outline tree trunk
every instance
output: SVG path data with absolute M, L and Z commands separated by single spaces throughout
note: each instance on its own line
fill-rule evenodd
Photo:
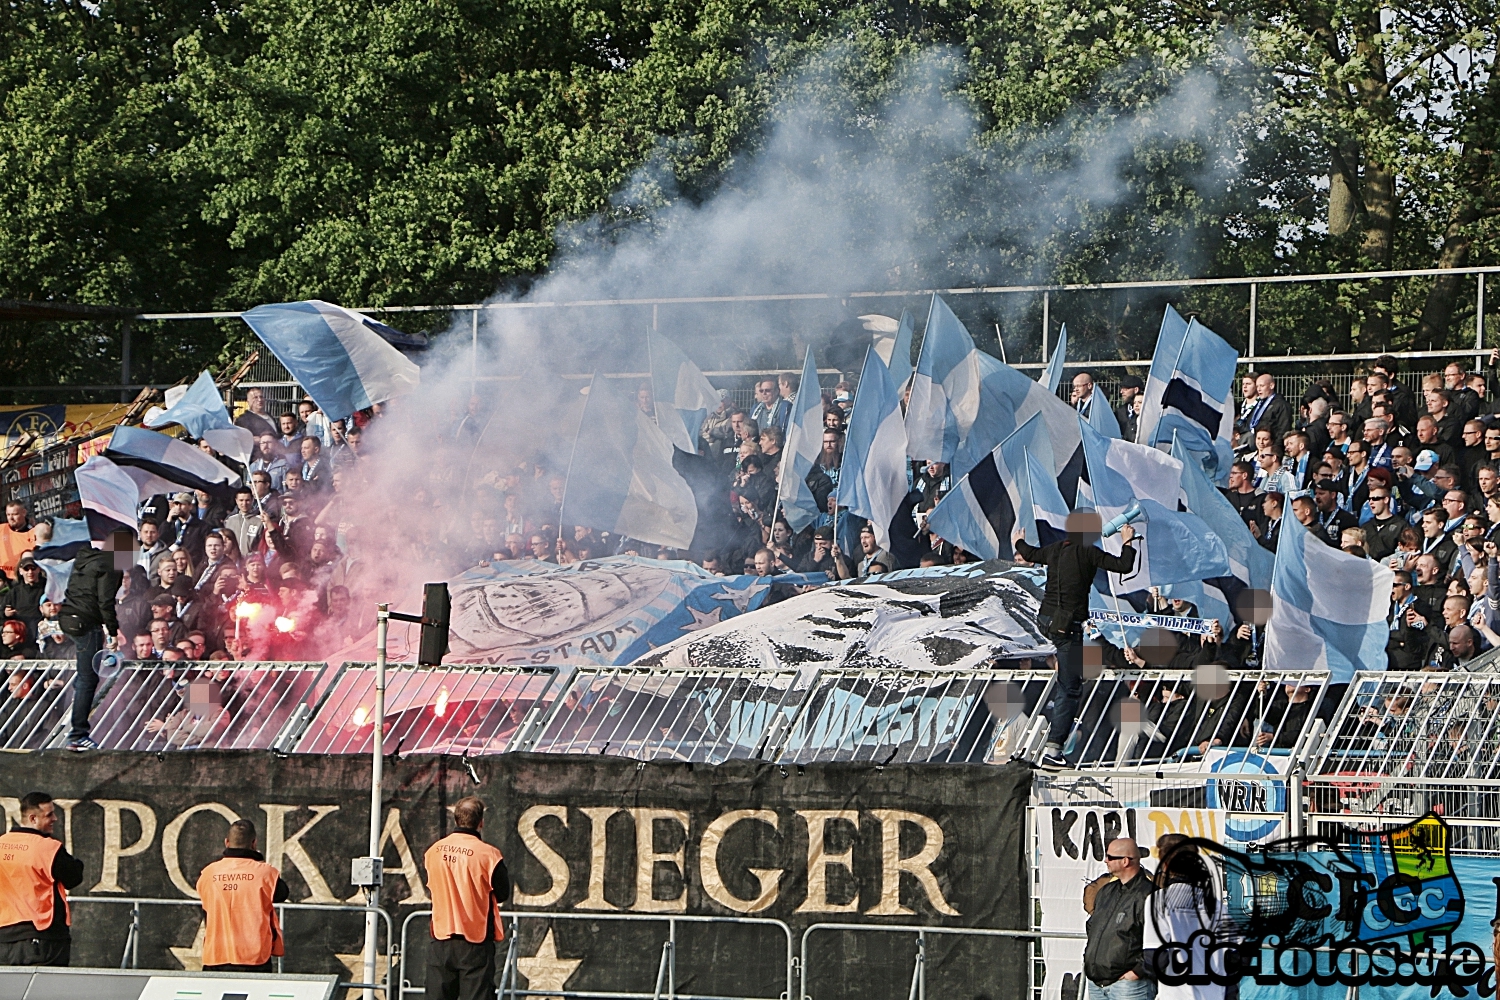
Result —
M 1354 225 L 1359 214 L 1359 207 L 1357 195 L 1358 179 L 1357 149 L 1347 150 L 1335 146 L 1331 151 L 1328 217 L 1328 228 L 1331 236 L 1340 237 L 1347 235 Z
M 1482 99 L 1475 105 L 1470 122 L 1472 129 L 1464 144 L 1458 173 L 1460 187 L 1445 230 L 1443 243 L 1436 266 L 1442 268 L 1460 268 L 1467 264 L 1474 237 L 1474 228 L 1495 200 L 1493 192 L 1494 138 L 1492 132 L 1500 107 L 1500 83 L 1495 79 L 1493 62 Z M 1442 275 L 1436 279 L 1426 298 L 1420 318 L 1417 342 L 1441 347 L 1446 345 L 1455 306 L 1464 278 L 1458 275 Z

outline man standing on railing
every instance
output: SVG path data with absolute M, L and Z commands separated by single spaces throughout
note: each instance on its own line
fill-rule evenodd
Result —
M 203 952 L 204 971 L 272 973 L 272 957 L 284 954 L 284 942 L 273 904 L 286 902 L 290 894 L 277 869 L 268 864 L 256 849 L 256 831 L 249 820 L 237 820 L 230 825 L 223 856 L 203 869 L 196 886 L 206 918 Z
M 67 966 L 71 957 L 70 913 L 65 892 L 81 883 L 84 873 L 83 863 L 72 856 L 52 834 L 57 817 L 51 796 L 42 792 L 32 792 L 19 799 L 21 825 L 0 838 L 0 966 Z
M 429 847 L 424 857 L 432 906 L 431 931 L 433 937 L 425 986 L 427 1000 L 491 1000 L 495 994 L 495 942 L 505 939 L 500 909 L 511 891 L 508 872 L 500 850 L 481 839 L 485 806 L 478 797 L 468 796 L 455 803 L 453 814 L 457 830 Z
M 1057 681 L 1047 714 L 1050 729 L 1039 764 L 1044 767 L 1066 767 L 1063 748 L 1072 727 L 1082 684 L 1083 624 L 1089 613 L 1089 591 L 1099 569 L 1127 575 L 1134 569 L 1136 553 L 1131 545 L 1136 533 L 1128 523 L 1120 529 L 1122 552 L 1116 557 L 1095 545 L 1103 527 L 1098 512 L 1082 509 L 1067 515 L 1068 538 L 1043 547 L 1031 546 L 1020 532 L 1014 538 L 1014 550 L 1030 562 L 1048 566 L 1047 580 L 1038 619 L 1046 638 L 1056 646 Z

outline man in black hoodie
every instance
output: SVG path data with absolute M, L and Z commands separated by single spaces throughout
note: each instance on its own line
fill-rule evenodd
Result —
M 98 744 L 90 738 L 89 721 L 98 680 L 93 659 L 104 648 L 114 649 L 118 627 L 115 601 L 126 569 L 131 566 L 136 550 L 136 539 L 133 531 L 115 530 L 101 548 L 85 547 L 78 551 L 58 618 L 62 631 L 74 639 L 78 653 L 68 750 L 98 749 Z
M 1082 684 L 1082 627 L 1089 614 L 1089 591 L 1099 569 L 1128 575 L 1134 568 L 1136 555 L 1132 545 L 1136 531 L 1128 524 L 1121 529 L 1120 537 L 1124 547 L 1117 557 L 1094 545 L 1102 529 L 1100 514 L 1091 510 L 1078 510 L 1067 517 L 1068 538 L 1043 547 L 1030 546 L 1022 532 L 1014 537 L 1014 551 L 1030 562 L 1047 566 L 1048 575 L 1038 618 L 1047 639 L 1056 646 L 1057 679 L 1056 692 L 1047 713 L 1050 727 L 1040 764 L 1045 767 L 1061 767 L 1067 765 L 1061 751 L 1072 727 Z

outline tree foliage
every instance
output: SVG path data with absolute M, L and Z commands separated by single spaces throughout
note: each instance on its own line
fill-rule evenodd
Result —
M 951 85 L 979 119 L 981 136 L 962 173 L 931 177 L 945 220 L 971 221 L 982 247 L 954 248 L 928 270 L 975 281 L 1088 281 L 1467 265 L 1495 260 L 1499 106 L 1494 2 L 1380 5 L 1361 0 L 1247 4 L 1242 0 L 1154 0 L 1128 7 L 1104 0 L 893 0 L 829 6 L 798 0 L 384 0 L 162 0 L 153 4 L 10 1 L 0 15 L 0 296 L 173 310 L 247 307 L 264 301 L 319 297 L 359 306 L 470 301 L 546 272 L 563 239 L 641 223 L 668 202 L 709 200 L 760 147 L 794 87 L 826 87 L 829 118 L 851 131 L 898 92 L 912 57 L 940 46 L 955 67 Z M 1472 279 L 1267 289 L 1262 295 L 1260 345 L 1268 351 L 1441 346 L 1473 337 Z M 57 325 L 3 329 L 5 382 L 114 381 L 119 351 L 112 330 Z M 1069 329 L 1095 354 L 1148 351 L 1164 293 L 1075 296 Z M 230 327 L 143 330 L 138 375 L 174 379 L 217 354 Z M 1030 178 L 1057 209 L 1019 221 L 979 198 L 975 174 Z M 1249 313 L 1244 291 L 1212 289 L 1176 297 L 1230 337 L 1243 337 Z M 1096 161 L 1124 133 L 1130 144 L 1107 161 L 1117 192 L 1109 199 L 1046 186 Z M 986 303 L 972 318 L 1034 340 L 1035 305 Z M 1212 97 L 1210 118 L 1185 131 L 1162 123 L 1187 82 Z

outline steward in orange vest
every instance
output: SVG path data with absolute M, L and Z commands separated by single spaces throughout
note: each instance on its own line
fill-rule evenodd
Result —
M 284 942 L 273 904 L 287 901 L 289 892 L 277 869 L 265 863 L 257 849 L 254 824 L 240 819 L 230 825 L 223 857 L 203 868 L 196 886 L 207 919 L 202 956 L 204 971 L 235 972 L 273 972 L 272 956 L 284 955 Z
M 84 872 L 83 863 L 70 855 L 60 842 L 51 838 L 57 816 L 52 798 L 44 792 L 32 792 L 20 799 L 21 826 L 0 837 L 0 966 L 69 965 L 71 948 L 70 919 L 66 890 L 81 884 Z
M 427 1000 L 493 1000 L 495 993 L 495 942 L 505 938 L 499 909 L 510 894 L 510 879 L 500 850 L 481 839 L 484 805 L 477 797 L 462 798 L 454 807 L 455 832 L 433 844 L 424 856 L 432 905 L 431 933 L 433 938 L 425 987 Z

